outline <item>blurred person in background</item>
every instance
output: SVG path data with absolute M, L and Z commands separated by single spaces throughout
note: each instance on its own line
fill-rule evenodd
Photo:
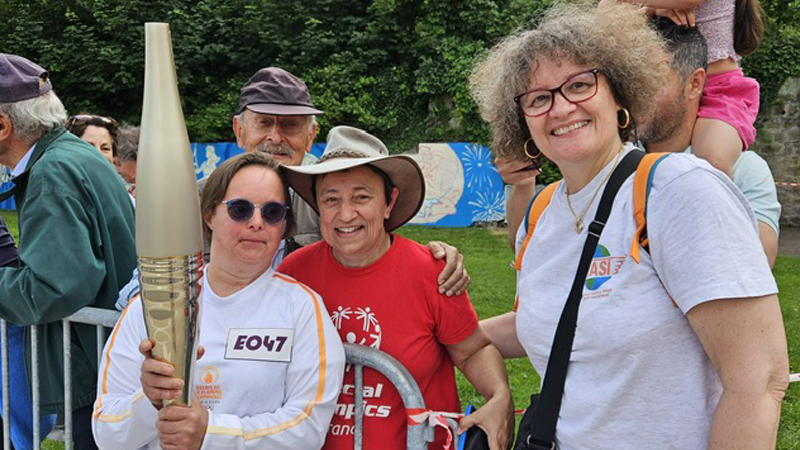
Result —
M 112 164 L 114 164 L 114 159 L 117 155 L 117 140 L 119 132 L 119 126 L 116 121 L 112 118 L 84 113 L 69 117 L 66 127 L 69 131 L 90 144 L 94 147 Z
M 135 192 L 138 150 L 139 134 L 139 126 L 123 125 L 118 136 L 117 156 L 115 159 L 115 165 L 119 174 L 126 183 L 130 194 L 135 198 Z

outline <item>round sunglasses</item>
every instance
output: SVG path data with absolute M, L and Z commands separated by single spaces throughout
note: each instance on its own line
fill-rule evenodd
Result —
M 283 221 L 290 207 L 281 203 L 275 202 L 269 202 L 262 204 L 255 204 L 245 199 L 231 199 L 220 203 L 226 205 L 228 214 L 233 221 L 240 222 L 245 222 L 252 218 L 256 206 L 260 208 L 262 218 L 270 225 L 275 225 Z

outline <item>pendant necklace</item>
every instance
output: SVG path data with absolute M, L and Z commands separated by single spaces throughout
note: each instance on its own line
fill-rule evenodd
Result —
M 576 233 L 579 234 L 583 231 L 584 227 L 583 219 L 587 213 L 601 189 L 606 183 L 616 168 L 619 163 L 623 149 L 622 145 L 615 158 L 615 162 L 613 166 L 606 175 L 603 181 L 599 184 L 586 207 L 580 215 L 576 214 L 571 204 L 570 196 L 566 189 L 565 190 L 569 209 L 575 219 L 575 222 L 573 228 Z

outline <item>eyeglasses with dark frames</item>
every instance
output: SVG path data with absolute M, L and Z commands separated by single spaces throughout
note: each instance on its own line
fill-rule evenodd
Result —
M 569 76 L 567 80 L 558 87 L 551 89 L 537 89 L 526 92 L 515 97 L 514 100 L 519 106 L 524 115 L 531 117 L 537 117 L 546 114 L 551 110 L 554 103 L 554 97 L 556 93 L 560 92 L 564 99 L 571 103 L 576 104 L 587 101 L 596 95 L 598 88 L 598 82 L 597 77 L 598 73 L 603 73 L 598 69 L 591 69 L 591 70 L 580 72 Z
M 271 225 L 276 225 L 285 219 L 287 212 L 290 208 L 289 206 L 278 202 L 269 202 L 262 204 L 255 204 L 245 199 L 232 199 L 231 200 L 220 202 L 226 206 L 228 215 L 233 221 L 240 222 L 245 222 L 251 219 L 256 208 L 260 208 L 261 215 L 265 222 Z

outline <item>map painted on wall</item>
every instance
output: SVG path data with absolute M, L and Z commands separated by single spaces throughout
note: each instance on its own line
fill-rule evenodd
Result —
M 452 150 L 448 144 L 419 144 L 418 153 L 410 155 L 419 165 L 423 173 L 426 185 L 425 190 L 426 195 L 420 210 L 410 223 L 416 224 L 430 224 L 438 222 L 447 217 L 457 213 L 457 204 L 464 193 L 464 171 L 460 160 Z
M 10 168 L 2 165 L 0 165 L 0 192 L 5 192 L 10 189 L 14 187 L 14 183 L 10 182 L 11 178 L 11 172 Z M 4 201 L 0 202 L 0 210 L 15 210 L 15 202 L 13 197 L 12 197 Z
M 484 222 L 499 221 L 505 219 L 505 199 L 502 179 L 492 161 L 492 154 L 488 147 L 470 143 L 442 143 L 432 144 L 424 143 L 419 145 L 418 154 L 412 155 L 420 166 L 426 179 L 426 197 L 419 213 L 410 223 L 424 225 L 455 227 L 469 226 L 475 222 Z

